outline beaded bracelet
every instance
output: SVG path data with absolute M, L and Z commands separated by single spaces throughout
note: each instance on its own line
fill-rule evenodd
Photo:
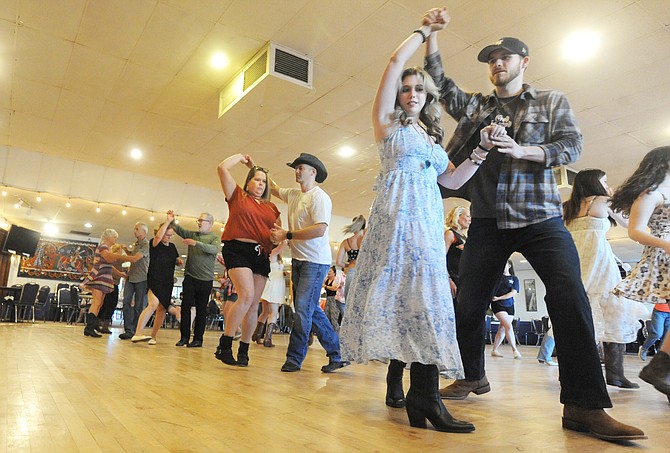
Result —
M 480 162 L 474 159 L 471 156 L 467 158 L 473 163 L 473 164 L 477 166 L 481 166 L 482 162 Z
M 413 31 L 413 33 L 417 33 L 421 35 L 422 37 L 423 42 L 424 44 L 427 38 L 427 36 L 421 29 L 417 29 Z
M 483 157 L 479 155 L 476 151 L 477 148 L 475 148 L 474 150 L 473 148 L 472 154 L 482 161 L 486 160 L 486 157 Z

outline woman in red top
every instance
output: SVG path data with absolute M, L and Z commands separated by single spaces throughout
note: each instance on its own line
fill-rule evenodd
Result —
M 248 350 L 251 337 L 257 322 L 259 301 L 270 270 L 269 255 L 273 248 L 269 233 L 275 224 L 280 224 L 278 208 L 270 201 L 270 189 L 268 185 L 267 170 L 254 165 L 250 155 L 235 154 L 218 164 L 218 174 L 229 209 L 229 216 L 222 238 L 223 245 L 222 254 L 231 280 L 238 293 L 238 299 L 230 309 L 225 320 L 224 331 L 215 354 L 216 358 L 229 365 L 248 366 Z M 238 186 L 229 170 L 241 162 L 250 168 L 243 187 Z M 233 357 L 232 348 L 233 336 L 241 323 L 242 329 L 237 359 Z

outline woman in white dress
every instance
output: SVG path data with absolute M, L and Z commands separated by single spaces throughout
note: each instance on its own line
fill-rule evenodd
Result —
M 256 341 L 257 344 L 262 344 L 266 347 L 272 347 L 276 346 L 272 342 L 272 335 L 277 322 L 279 306 L 284 303 L 285 295 L 284 265 L 280 253 L 285 244 L 276 248 L 269 254 L 270 264 L 270 273 L 260 300 L 262 307 L 262 311 L 259 316 L 256 330 L 252 336 L 252 341 Z
M 373 105 L 373 129 L 381 160 L 380 172 L 375 185 L 376 197 L 370 213 L 368 229 L 357 259 L 357 274 L 351 285 L 341 332 L 342 359 L 365 363 L 370 360 L 390 361 L 387 397 L 399 407 L 404 403 L 411 426 L 425 428 L 427 418 L 437 430 L 451 432 L 469 432 L 475 430 L 472 424 L 454 419 L 445 408 L 438 394 L 439 373 L 456 379 L 464 375 L 456 338 L 455 321 L 445 261 L 446 250 L 443 232 L 444 209 L 437 182 L 446 187 L 458 188 L 474 175 L 486 154 L 474 154 L 457 168 L 450 164 L 446 153 L 440 145 L 443 137 L 437 89 L 429 75 L 420 68 L 403 69 L 405 64 L 431 32 L 443 28 L 447 23 L 433 23 L 414 31 L 393 53 L 381 79 Z M 410 388 L 403 402 L 402 373 L 405 363 L 410 363 Z M 492 127 L 486 127 L 481 134 L 482 146 L 490 150 Z
M 575 178 L 570 199 L 564 203 L 564 221 L 574 240 L 580 259 L 582 280 L 590 301 L 593 316 L 596 341 L 603 342 L 604 358 L 607 384 L 623 388 L 639 388 L 639 385 L 628 380 L 624 375 L 623 360 L 626 344 L 636 340 L 640 317 L 644 318 L 645 314 L 642 305 L 612 294 L 612 290 L 622 280 L 614 254 L 606 237 L 607 231 L 616 224 L 610 215 L 609 202 L 612 192 L 607 183 L 607 175 L 600 169 L 581 170 Z

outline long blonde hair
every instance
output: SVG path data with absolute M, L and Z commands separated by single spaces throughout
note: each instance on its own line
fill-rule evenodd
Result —
M 423 123 L 427 130 L 428 135 L 432 136 L 437 144 L 441 144 L 444 137 L 444 132 L 440 125 L 441 117 L 441 107 L 439 103 L 439 91 L 431 76 L 420 67 L 412 67 L 404 70 L 400 78 L 400 82 L 409 76 L 415 75 L 421 78 L 423 82 L 424 89 L 426 93 L 426 102 L 419 115 L 419 120 Z M 399 105 L 396 96 L 396 104 L 394 114 L 394 118 L 400 121 L 403 126 L 409 124 L 411 120 L 407 118 L 407 114 Z
M 365 229 L 366 225 L 366 218 L 362 215 L 353 218 L 352 223 L 343 227 L 343 232 L 346 234 L 355 234 Z
M 469 208 L 462 206 L 456 206 L 450 210 L 446 217 L 445 222 L 445 230 L 450 229 L 455 229 L 461 231 L 462 229 L 458 221 L 460 217 L 464 212 L 469 210 Z

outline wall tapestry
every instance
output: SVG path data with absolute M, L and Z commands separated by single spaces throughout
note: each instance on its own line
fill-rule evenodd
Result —
M 73 281 L 78 282 L 82 280 L 92 265 L 97 243 L 49 238 L 42 238 L 39 242 L 35 256 L 30 258 L 22 257 L 18 272 L 18 277 Z

